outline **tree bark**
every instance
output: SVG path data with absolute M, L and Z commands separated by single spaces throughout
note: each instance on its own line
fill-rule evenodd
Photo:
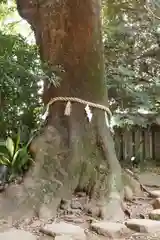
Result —
M 33 141 L 31 148 L 35 155 L 35 165 L 29 174 L 32 178 L 27 177 L 24 184 L 29 194 L 31 200 L 39 211 L 41 205 L 50 206 L 54 204 L 56 213 L 56 208 L 61 198 L 70 198 L 74 190 L 78 189 L 86 190 L 91 197 L 91 202 L 95 202 L 99 210 L 97 214 L 106 219 L 117 218 L 117 213 L 122 213 L 121 202 L 123 195 L 123 188 L 121 168 L 116 156 L 113 140 L 109 129 L 106 125 L 104 111 L 97 109 L 92 109 L 93 118 L 90 124 L 87 120 L 84 109 L 85 106 L 79 103 L 72 103 L 72 111 L 70 116 L 65 116 L 64 111 L 66 103 L 56 102 L 50 107 L 47 125 L 43 133 Z M 17 8 L 22 18 L 26 19 L 34 31 L 37 44 L 39 48 L 42 62 L 47 62 L 51 70 L 56 66 L 62 67 L 60 87 L 56 87 L 52 84 L 44 83 L 45 87 L 43 96 L 44 104 L 47 104 L 51 98 L 58 97 L 76 97 L 96 103 L 108 106 L 108 102 L 107 91 L 104 79 L 104 66 L 100 11 L 100 0 L 64 0 L 58 1 L 30 0 L 17 0 Z

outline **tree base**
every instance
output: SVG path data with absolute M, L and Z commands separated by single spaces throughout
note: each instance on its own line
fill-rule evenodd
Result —
M 29 177 L 24 179 L 24 184 L 18 185 L 11 185 L 7 188 L 5 192 L 1 193 L 0 202 L 1 219 L 9 220 L 12 223 L 25 220 L 27 218 L 37 217 L 47 222 L 49 219 L 53 219 L 57 217 L 57 209 L 59 208 L 60 204 L 62 198 L 60 197 L 64 194 L 59 194 L 59 199 L 56 195 L 53 199 L 47 193 L 44 195 L 36 189 L 36 185 L 33 179 L 29 179 Z M 112 192 L 109 196 L 104 197 L 98 200 L 93 197 L 91 198 L 89 203 L 84 207 L 84 211 L 88 214 L 95 218 L 118 222 L 124 221 L 125 217 L 125 210 L 123 200 L 123 196 L 120 196 L 120 194 Z M 33 190 L 33 185 L 36 190 L 34 195 L 28 194 L 31 188 L 31 181 L 32 183 L 32 192 Z M 41 195 L 43 195 L 43 201 L 36 198 Z M 70 192 L 70 196 L 68 193 L 67 199 L 71 199 L 72 195 Z M 70 210 L 68 204 L 68 208 L 66 205 L 66 210 Z
M 55 218 L 57 214 L 57 210 L 62 199 L 70 200 L 76 188 L 85 189 L 86 192 L 90 194 L 90 213 L 94 216 L 108 220 L 117 221 L 123 220 L 125 215 L 123 207 L 124 193 L 124 183 L 131 186 L 133 192 L 138 194 L 142 193 L 140 188 L 140 184 L 134 181 L 125 173 L 121 173 L 121 169 L 117 162 L 115 165 L 113 163 L 106 165 L 103 160 L 101 166 L 97 166 L 97 160 L 101 153 L 96 154 L 96 159 L 90 161 L 83 152 L 84 149 L 79 148 L 79 141 L 75 139 L 77 135 L 72 136 L 72 152 L 63 144 L 62 137 L 56 129 L 52 127 L 47 127 L 42 135 L 32 142 L 31 147 L 32 152 L 35 154 L 35 163 L 25 177 L 23 184 L 15 187 L 11 185 L 1 196 L 1 208 L 7 208 L 7 217 L 11 215 L 13 220 L 19 219 L 26 218 L 26 214 L 31 213 L 33 215 L 45 220 Z M 89 138 L 87 142 L 91 143 L 92 149 L 88 144 L 87 149 L 91 149 L 91 153 L 87 153 L 87 157 L 93 155 L 97 142 L 93 141 L 95 135 L 91 142 Z M 100 132 L 103 145 L 103 151 L 108 151 L 103 134 Z M 110 136 L 106 136 L 110 144 L 112 140 Z M 111 158 L 111 152 L 104 153 Z M 15 207 L 9 208 L 6 204 L 10 204 Z M 115 156 L 110 160 L 117 161 Z M 113 146 L 107 147 L 113 151 Z M 116 171 L 111 167 L 116 166 Z M 109 167 L 110 173 L 108 172 L 107 166 Z

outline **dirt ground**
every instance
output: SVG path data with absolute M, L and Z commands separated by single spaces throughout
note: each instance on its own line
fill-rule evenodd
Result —
M 84 214 L 83 207 L 87 200 L 87 196 L 80 192 L 78 196 L 73 196 L 73 203 L 75 200 L 75 204 L 72 204 L 72 208 L 69 211 L 65 209 L 60 210 L 55 221 L 58 222 L 62 220 L 66 222 L 72 223 L 78 225 L 84 229 L 88 229 L 90 224 L 93 220 L 93 218 L 85 213 Z M 0 233 L 6 230 L 9 228 L 14 227 L 18 229 L 23 229 L 33 233 L 37 236 L 39 240 L 49 240 L 54 239 L 39 232 L 40 227 L 45 223 L 38 218 L 35 217 L 31 219 L 29 218 L 22 222 L 16 221 L 12 227 L 10 221 L 0 221 Z M 151 204 L 152 199 L 145 194 L 145 196 L 140 198 L 135 196 L 133 200 L 125 203 L 129 212 L 130 212 L 131 218 L 148 218 L 148 214 L 153 208 Z M 148 169 L 144 172 L 139 174 L 139 178 L 142 184 L 144 184 L 150 190 L 160 190 L 160 171 L 152 168 L 153 169 Z M 125 240 L 129 239 L 134 240 L 156 239 L 160 239 L 160 236 L 156 236 L 155 234 L 149 235 L 142 234 L 134 232 L 131 236 L 122 238 L 121 239 Z M 90 231 L 87 236 L 89 240 L 98 240 L 110 239 L 102 236 Z

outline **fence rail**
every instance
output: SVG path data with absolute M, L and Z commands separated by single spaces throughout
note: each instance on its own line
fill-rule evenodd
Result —
M 151 127 L 143 129 L 139 128 L 135 128 L 128 130 L 124 129 L 120 129 L 120 128 L 115 130 L 115 138 L 114 136 L 115 142 L 115 146 L 118 159 L 123 160 L 129 160 L 133 156 L 137 157 L 140 160 L 148 159 L 152 159 L 160 161 L 160 127 L 158 126 L 153 126 L 155 127 Z

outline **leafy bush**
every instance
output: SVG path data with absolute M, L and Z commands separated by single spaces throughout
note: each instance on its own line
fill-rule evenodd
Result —
M 18 131 L 19 126 L 27 126 L 31 130 L 37 128 L 37 122 L 39 119 L 39 110 L 41 106 L 40 94 L 38 93 L 41 88 L 40 82 L 42 74 L 42 69 L 41 71 L 37 47 L 34 45 L 29 45 L 23 37 L 19 35 L 4 34 L 0 28 L 0 76 L 1 74 L 0 83 L 0 138 L 5 138 L 8 134 L 12 135 Z
M 28 148 L 30 141 L 25 145 L 21 147 L 20 144 L 20 135 L 18 132 L 17 137 L 15 143 L 14 140 L 12 138 L 8 137 L 5 141 L 1 141 L 0 144 L 0 164 L 8 166 L 10 170 L 11 174 L 10 179 L 23 172 L 24 170 L 32 159 L 30 156 L 28 149 Z

